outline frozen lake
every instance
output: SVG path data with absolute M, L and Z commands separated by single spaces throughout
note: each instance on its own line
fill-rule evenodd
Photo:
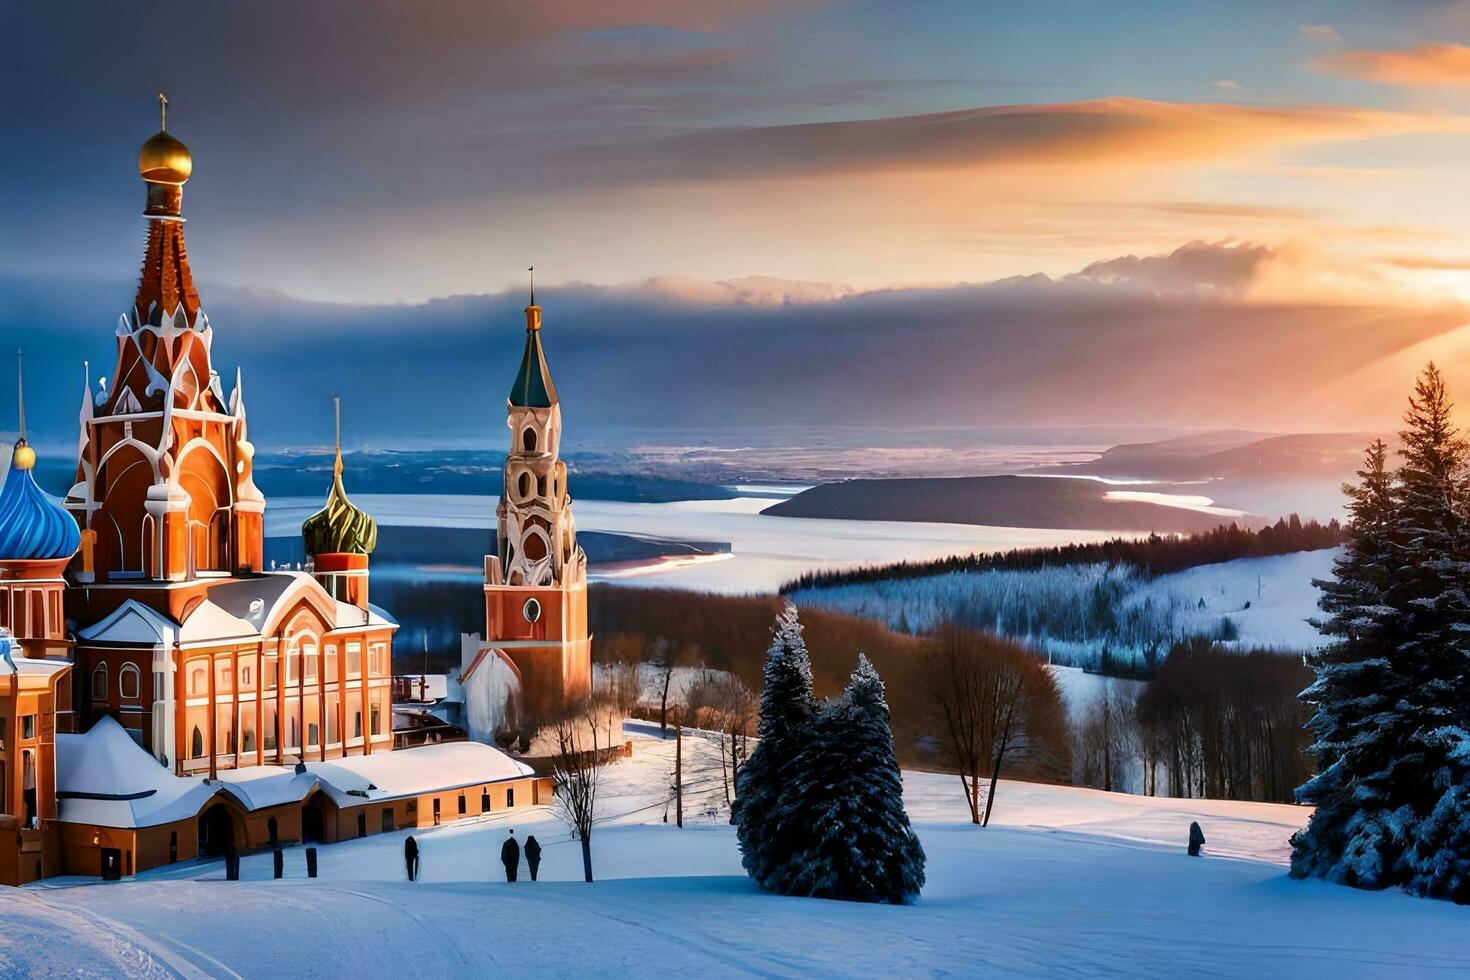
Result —
M 1110 532 L 1018 528 L 936 523 L 857 521 L 763 516 L 758 512 L 772 503 L 772 487 L 760 487 L 761 496 L 742 496 L 731 500 L 652 503 L 580 500 L 573 505 L 578 527 L 585 530 L 730 543 L 731 553 L 593 572 L 592 580 L 624 584 L 683 588 L 731 594 L 774 592 L 786 581 L 810 570 L 937 558 L 959 554 L 1094 541 L 1118 536 Z M 490 495 L 362 494 L 352 499 L 385 525 L 494 529 L 498 497 Z M 297 534 L 302 521 L 322 505 L 318 497 L 277 497 L 270 500 L 266 514 L 266 534 L 273 536 Z

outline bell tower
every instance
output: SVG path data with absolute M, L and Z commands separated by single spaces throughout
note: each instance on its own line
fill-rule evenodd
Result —
M 85 381 L 77 480 L 64 503 L 82 529 L 82 549 L 72 573 L 79 584 L 139 581 L 184 582 L 200 577 L 239 575 L 262 570 L 264 498 L 252 480 L 253 448 L 248 439 L 239 371 L 229 398 L 211 361 L 213 332 L 196 291 L 184 242 L 183 187 L 193 171 L 189 148 L 166 130 L 167 99 L 159 93 L 161 130 L 142 144 L 137 165 L 146 187 L 146 242 L 134 307 L 120 318 L 115 332 L 117 359 L 110 386 L 101 378 L 97 389 Z
M 476 664 L 491 650 L 509 662 L 521 679 L 522 708 L 534 719 L 591 689 L 590 638 L 587 632 L 586 557 L 577 542 L 565 464 L 559 457 L 562 424 L 561 407 L 545 358 L 542 343 L 542 308 L 536 304 L 532 279 L 530 304 L 525 308 L 526 335 L 522 361 L 507 401 L 507 422 L 511 435 L 499 505 L 496 554 L 485 558 L 486 645 Z

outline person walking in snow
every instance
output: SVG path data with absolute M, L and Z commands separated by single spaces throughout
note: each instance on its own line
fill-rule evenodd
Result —
M 1188 855 L 1193 856 L 1200 856 L 1202 847 L 1205 843 L 1205 838 L 1198 822 L 1192 822 L 1189 831 Z
M 501 861 L 505 868 L 506 880 L 513 883 L 517 878 L 517 872 L 520 856 L 520 848 L 514 836 L 514 830 L 510 829 L 508 839 L 503 843 L 501 851 Z
M 524 850 L 529 870 L 530 878 L 534 883 L 537 879 L 541 853 L 541 848 L 534 835 L 529 835 L 524 846 Z
M 408 836 L 405 841 L 404 852 L 408 881 L 416 881 L 418 875 L 419 855 L 417 842 L 413 836 Z

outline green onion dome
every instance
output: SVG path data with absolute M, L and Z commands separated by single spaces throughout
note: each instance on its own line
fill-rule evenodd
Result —
M 312 556 L 335 553 L 370 555 L 376 546 L 377 526 L 374 518 L 350 502 L 342 482 L 343 462 L 339 451 L 334 464 L 334 479 L 324 507 L 309 517 L 302 525 L 302 533 L 306 552 Z

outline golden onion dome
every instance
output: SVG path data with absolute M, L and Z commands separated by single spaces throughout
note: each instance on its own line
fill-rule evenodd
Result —
M 189 179 L 192 171 L 192 157 L 186 145 L 161 129 L 142 145 L 139 155 L 139 171 L 144 180 L 152 183 L 183 184 Z

